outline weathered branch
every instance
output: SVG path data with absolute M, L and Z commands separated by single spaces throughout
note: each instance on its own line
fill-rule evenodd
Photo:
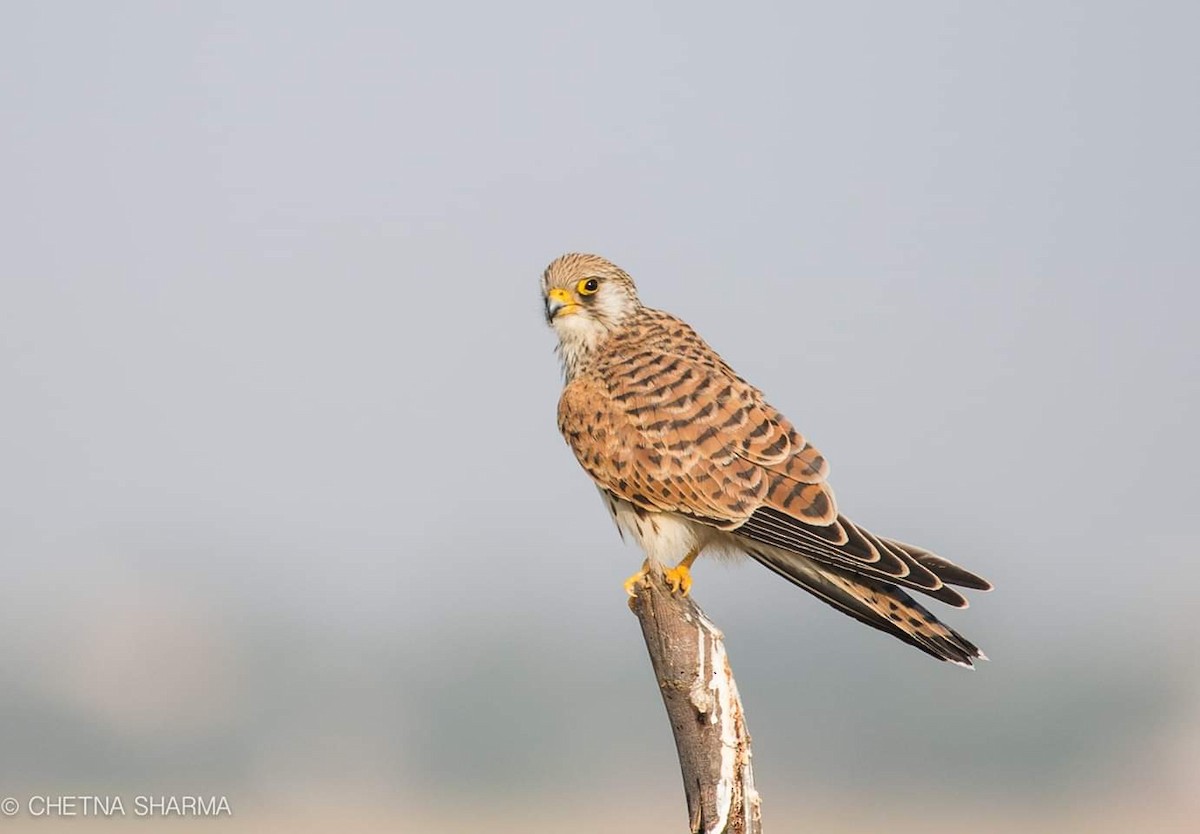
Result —
M 651 571 L 638 586 L 629 606 L 638 618 L 673 731 L 685 789 L 692 834 L 761 834 L 760 798 L 754 786 L 751 762 L 751 745 L 738 692 L 723 644 L 723 635 L 690 598 L 671 594 L 656 571 Z

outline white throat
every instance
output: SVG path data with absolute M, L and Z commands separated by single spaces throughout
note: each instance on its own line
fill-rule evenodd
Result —
M 557 317 L 552 323 L 559 340 L 557 351 L 562 364 L 565 379 L 568 383 L 586 363 L 588 359 L 608 334 L 607 328 L 590 316 L 578 314 Z

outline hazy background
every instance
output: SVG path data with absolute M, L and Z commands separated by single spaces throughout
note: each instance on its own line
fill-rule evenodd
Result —
M 1066 3 L 604 4 L 571 11 L 562 4 L 5 3 L 0 17 L 0 794 L 227 794 L 234 819 L 197 821 L 196 830 L 683 831 L 684 806 L 670 735 L 621 581 L 638 566 L 554 428 L 560 377 L 537 291 L 541 268 L 563 250 L 599 251 L 630 270 L 648 303 L 684 316 L 829 455 L 843 508 L 878 532 L 930 546 L 995 580 L 998 591 L 947 617 L 994 658 L 974 675 L 941 664 L 838 615 L 755 565 L 700 564 L 694 593 L 725 631 L 747 708 L 768 831 L 1186 831 L 1200 813 L 1200 593 L 1194 529 L 1199 441 L 1200 87 L 1193 4 Z M 21 818 L 7 830 L 82 830 L 103 822 Z

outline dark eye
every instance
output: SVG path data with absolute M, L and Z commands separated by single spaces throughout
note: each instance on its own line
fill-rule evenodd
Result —
M 594 294 L 598 291 L 599 285 L 598 279 L 594 278 L 589 278 L 579 283 L 577 289 L 580 294 L 585 296 Z

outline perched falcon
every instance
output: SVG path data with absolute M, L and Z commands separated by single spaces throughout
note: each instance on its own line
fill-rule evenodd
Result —
M 939 621 L 901 588 L 913 589 L 955 607 L 966 608 L 967 600 L 952 586 L 987 591 L 990 582 L 922 548 L 872 534 L 840 513 L 827 479 L 827 461 L 758 390 L 740 377 L 690 326 L 670 314 L 642 306 L 629 274 L 595 254 L 566 254 L 552 262 L 541 277 L 546 319 L 556 332 L 566 382 L 557 411 L 560 431 L 598 488 L 619 529 L 635 538 L 647 557 L 642 570 L 625 583 L 630 593 L 648 569 L 662 571 L 674 592 L 686 594 L 691 586 L 690 567 L 702 551 L 746 554 L 846 614 L 908 643 L 937 658 L 971 668 L 976 658 L 987 659 L 976 646 Z

